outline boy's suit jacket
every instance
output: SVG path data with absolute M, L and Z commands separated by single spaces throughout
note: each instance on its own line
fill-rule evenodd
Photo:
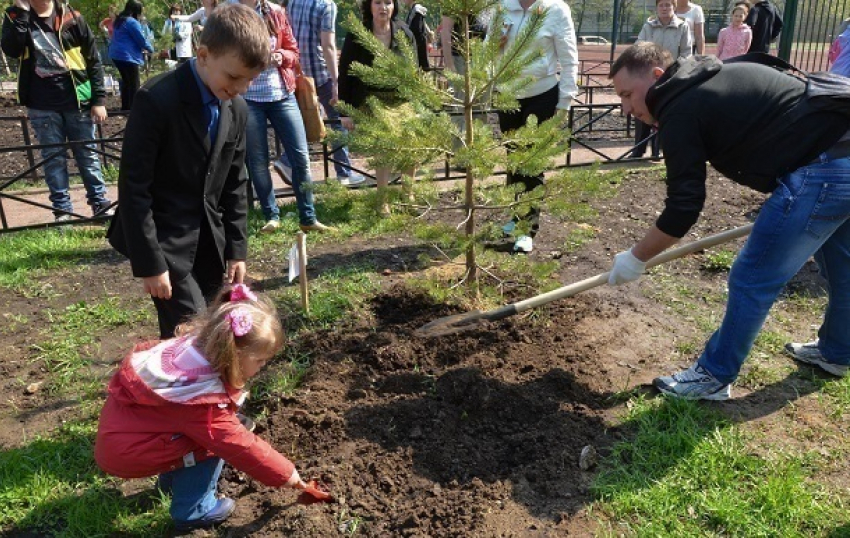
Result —
M 174 71 L 157 76 L 146 84 L 136 95 L 125 133 L 118 184 L 119 206 L 108 232 L 110 245 L 130 259 L 133 275 L 137 277 L 155 276 L 170 270 L 171 281 L 181 280 L 192 270 L 202 227 L 208 227 L 219 251 L 218 261 L 224 274 L 226 260 L 245 260 L 247 255 L 247 178 L 244 167 L 247 106 L 241 97 L 222 102 L 216 143 L 211 152 L 201 95 L 188 61 Z

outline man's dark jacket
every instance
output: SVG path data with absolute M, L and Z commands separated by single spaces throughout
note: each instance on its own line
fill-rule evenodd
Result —
M 218 261 L 224 274 L 226 260 L 245 260 L 247 255 L 247 177 L 244 170 L 247 105 L 241 97 L 222 102 L 215 146 L 211 149 L 201 95 L 188 61 L 174 71 L 154 77 L 136 94 L 132 111 L 126 126 L 118 183 L 119 206 L 108 233 L 111 245 L 130 259 L 133 275 L 137 277 L 155 276 L 170 270 L 171 281 L 182 279 L 191 271 L 202 228 L 211 233 L 220 255 Z
M 706 198 L 706 160 L 721 173 L 736 182 L 762 192 L 770 192 L 776 187 L 778 178 L 807 164 L 829 148 L 848 130 L 850 119 L 840 112 L 815 110 L 805 96 L 807 84 L 798 78 L 764 65 L 746 62 L 724 64 L 713 56 L 697 56 L 675 62 L 647 92 L 646 101 L 649 111 L 658 122 L 660 139 L 666 162 L 668 187 L 665 208 L 656 223 L 660 230 L 674 237 L 683 237 L 697 220 Z
M 763 0 L 755 3 L 749 11 L 745 23 L 751 27 L 752 35 L 752 40 L 748 52 L 761 52 L 768 53 L 771 42 L 775 40 L 783 28 L 783 21 L 775 6 L 767 0 Z
M 59 38 L 64 59 L 69 68 L 70 74 L 76 94 L 77 103 L 80 108 L 105 105 L 106 95 L 102 64 L 93 33 L 81 15 L 66 4 L 54 1 L 54 13 L 51 23 Z M 25 10 L 15 6 L 6 8 L 2 29 L 2 51 L 10 57 L 20 59 L 18 78 L 18 100 L 22 105 L 38 109 L 40 103 L 32 103 L 30 93 L 31 78 L 35 76 L 35 47 L 31 33 L 31 10 Z

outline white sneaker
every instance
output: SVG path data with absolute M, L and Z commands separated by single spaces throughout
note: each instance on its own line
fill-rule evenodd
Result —
M 828 362 L 822 355 L 818 347 L 818 341 L 817 340 L 807 343 L 789 343 L 785 345 L 785 351 L 795 359 L 801 362 L 819 367 L 830 374 L 840 377 L 844 377 L 848 372 L 848 366 Z
M 278 160 L 275 160 L 272 165 L 275 170 L 281 177 L 285 184 L 292 186 L 292 168 L 283 164 L 283 163 Z
M 348 186 L 353 186 L 362 184 L 365 180 L 365 177 L 359 174 L 354 173 L 349 176 L 339 176 L 338 179 L 341 185 Z
M 731 395 L 731 384 L 723 384 L 696 362 L 689 368 L 676 374 L 657 378 L 653 381 L 653 385 L 661 392 L 674 397 L 691 400 L 712 400 L 717 401 L 730 399 Z
M 280 220 L 269 220 L 260 230 L 261 233 L 272 233 L 276 231 L 280 226 Z
M 522 235 L 516 241 L 514 245 L 513 250 L 515 252 L 530 253 L 533 249 L 533 240 L 530 236 Z

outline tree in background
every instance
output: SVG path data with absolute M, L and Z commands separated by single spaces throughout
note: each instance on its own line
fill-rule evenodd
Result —
M 484 110 L 518 110 L 518 101 L 512 96 L 534 81 L 520 75 L 523 67 L 541 55 L 529 45 L 542 25 L 545 12 L 536 10 L 513 44 L 501 51 L 499 38 L 482 41 L 470 38 L 469 20 L 487 11 L 491 28 L 502 28 L 503 16 L 495 0 L 446 0 L 441 3 L 442 14 L 460 22 L 460 45 L 466 68 L 465 73 L 444 72 L 444 83 L 419 70 L 411 44 L 402 39 L 400 55 L 390 51 L 351 13 L 345 25 L 375 57 L 372 67 L 354 63 L 352 73 L 381 92 L 391 91 L 395 94 L 389 102 L 371 96 L 360 110 L 342 103 L 342 111 L 354 119 L 356 130 L 345 137 L 352 149 L 366 155 L 370 166 L 403 170 L 435 163 L 447 157 L 457 168 L 466 170 L 460 201 L 445 202 L 429 180 L 414 183 L 415 203 L 403 199 L 395 204 L 424 213 L 435 211 L 456 211 L 462 220 L 454 227 L 445 225 L 427 225 L 420 219 L 419 232 L 439 245 L 458 248 L 465 253 L 465 282 L 474 289 L 478 290 L 479 268 L 477 256 L 484 242 L 497 233 L 495 225 L 479 226 L 479 212 L 527 212 L 531 204 L 556 194 L 562 183 L 551 177 L 545 185 L 516 199 L 517 187 L 484 188 L 483 181 L 499 169 L 533 176 L 552 168 L 554 157 L 565 155 L 569 133 L 564 129 L 565 118 L 562 113 L 539 125 L 532 120 L 525 126 L 510 133 L 510 138 L 496 136 L 492 127 L 479 119 Z M 462 112 L 463 129 L 452 124 L 449 110 Z M 505 152 L 505 145 L 513 147 L 510 153 Z M 403 182 L 410 183 L 412 178 L 402 178 Z M 528 233 L 520 228 L 517 233 Z

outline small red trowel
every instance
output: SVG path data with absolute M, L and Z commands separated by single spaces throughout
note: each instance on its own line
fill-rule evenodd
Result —
M 324 502 L 332 502 L 335 500 L 332 494 L 328 491 L 326 486 L 314 479 L 305 483 L 302 493 L 298 496 L 297 502 L 307 505 Z

